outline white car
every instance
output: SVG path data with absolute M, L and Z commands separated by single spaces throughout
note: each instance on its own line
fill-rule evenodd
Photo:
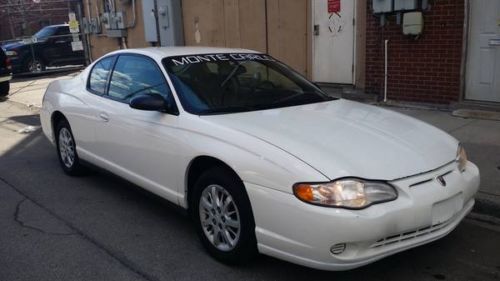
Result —
M 465 152 L 457 140 L 437 128 L 409 117 L 381 108 L 327 96 L 318 87 L 270 56 L 243 49 L 176 47 L 121 50 L 101 57 L 74 79 L 51 82 L 45 94 L 40 116 L 44 133 L 56 146 L 61 166 L 69 176 L 81 173 L 83 163 L 89 163 L 106 169 L 188 210 L 194 219 L 201 241 L 211 255 L 224 262 L 239 263 L 261 253 L 306 266 L 326 270 L 345 270 L 361 266 L 398 252 L 439 239 L 453 230 L 472 208 L 479 183 L 479 169 L 467 160 Z

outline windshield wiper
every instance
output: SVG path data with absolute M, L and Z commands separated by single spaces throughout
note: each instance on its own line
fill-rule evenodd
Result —
M 292 95 L 284 97 L 275 101 L 270 104 L 273 105 L 284 103 L 288 101 L 292 100 L 298 97 L 306 95 L 309 95 L 313 92 L 299 92 Z
M 219 114 L 233 113 L 251 111 L 256 110 L 256 108 L 255 107 L 241 106 L 232 106 L 234 107 L 217 108 L 207 109 L 201 110 L 198 114 L 202 115 Z

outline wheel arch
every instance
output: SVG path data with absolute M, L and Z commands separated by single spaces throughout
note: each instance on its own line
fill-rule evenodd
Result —
M 206 170 L 217 166 L 222 167 L 230 172 L 237 179 L 243 184 L 243 182 L 241 178 L 235 170 L 229 165 L 223 161 L 215 157 L 206 155 L 202 155 L 196 157 L 192 159 L 187 167 L 185 175 L 185 184 L 184 182 L 185 190 L 185 203 L 187 207 L 188 212 L 191 212 L 191 207 L 192 197 L 194 193 L 193 191 L 193 187 L 196 181 L 201 175 Z
M 56 127 L 59 122 L 63 120 L 68 120 L 62 112 L 58 110 L 55 110 L 51 115 L 51 126 L 52 134 L 54 138 L 55 141 L 56 139 Z

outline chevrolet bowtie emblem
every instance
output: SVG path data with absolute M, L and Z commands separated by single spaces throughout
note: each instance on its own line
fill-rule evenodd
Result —
M 446 186 L 446 182 L 443 176 L 438 176 L 436 179 L 443 187 Z

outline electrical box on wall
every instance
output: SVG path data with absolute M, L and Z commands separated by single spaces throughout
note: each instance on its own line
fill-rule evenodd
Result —
M 109 37 L 123 37 L 127 36 L 127 31 L 125 12 L 115 12 L 103 13 L 101 17 L 101 21 L 106 31 L 106 35 Z
M 393 0 L 372 0 L 373 12 L 376 13 L 389 13 L 393 11 Z
M 84 33 L 87 34 L 97 34 L 101 33 L 101 27 L 99 23 L 97 18 L 83 18 L 82 25 L 81 24 Z
M 394 11 L 400 11 L 413 10 L 417 9 L 417 0 L 394 0 Z
M 155 8 L 154 1 L 143 1 L 142 4 L 143 17 L 145 34 L 145 40 L 148 42 L 157 43 L 161 46 L 178 46 L 184 44 L 183 32 L 182 25 L 183 25 L 181 15 L 182 15 L 181 0 L 156 0 L 156 10 Z
M 184 44 L 183 31 L 183 24 L 181 14 L 182 16 L 181 0 L 157 0 L 158 16 L 158 23 L 160 35 L 160 40 L 161 46 L 178 46 Z
M 424 22 L 422 12 L 408 12 L 403 14 L 403 34 L 408 35 L 419 35 L 422 33 L 423 29 Z

